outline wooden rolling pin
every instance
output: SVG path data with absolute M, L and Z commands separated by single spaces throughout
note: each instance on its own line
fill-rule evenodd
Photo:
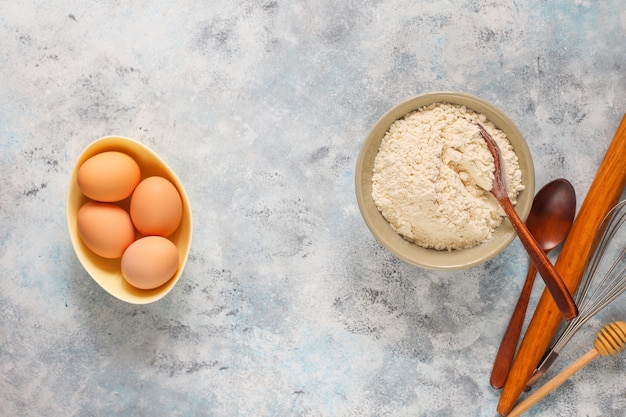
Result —
M 555 266 L 571 293 L 575 292 L 580 282 L 596 231 L 605 215 L 618 201 L 626 184 L 626 114 L 625 114 L 598 170 L 560 253 Z M 503 415 L 508 414 L 517 401 L 532 373 L 542 358 L 558 328 L 561 320 L 561 315 L 549 292 L 544 290 L 525 334 L 502 391 L 497 411 Z

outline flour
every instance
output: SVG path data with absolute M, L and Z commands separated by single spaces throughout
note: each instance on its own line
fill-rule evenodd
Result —
M 487 190 L 491 190 L 494 166 L 493 159 L 476 125 L 480 122 L 492 136 L 500 148 L 503 161 L 502 169 L 506 169 L 506 182 L 510 200 L 515 204 L 519 191 L 523 190 L 522 177 L 518 159 L 505 134 L 494 126 L 485 116 L 460 105 L 445 103 L 437 103 L 419 109 L 394 122 L 383 138 L 374 163 L 372 197 L 379 210 L 394 230 L 410 241 L 427 248 L 454 250 L 472 247 L 490 239 L 494 230 L 501 224 L 505 214 L 495 199 Z

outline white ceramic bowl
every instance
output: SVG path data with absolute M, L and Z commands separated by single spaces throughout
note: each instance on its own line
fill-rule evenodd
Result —
M 76 254 L 82 265 L 91 277 L 107 292 L 120 300 L 134 304 L 145 304 L 157 301 L 169 293 L 179 279 L 187 260 L 192 238 L 192 215 L 188 197 L 182 184 L 174 172 L 162 159 L 146 146 L 134 140 L 118 136 L 107 136 L 92 142 L 80 155 L 73 170 L 68 187 L 66 212 L 70 238 Z M 81 193 L 77 183 L 77 174 L 81 165 L 92 156 L 106 151 L 120 151 L 132 157 L 138 164 L 141 170 L 141 179 L 155 175 L 160 176 L 170 181 L 177 189 L 180 194 L 183 205 L 183 213 L 181 222 L 177 230 L 168 237 L 177 247 L 180 261 L 178 269 L 173 277 L 165 284 L 157 288 L 149 290 L 138 289 L 127 283 L 121 272 L 120 259 L 106 259 L 95 254 L 84 244 L 78 232 L 77 223 L 77 213 L 81 206 L 90 200 Z M 121 206 L 127 205 L 129 201 L 122 201 Z
M 521 133 L 510 119 L 493 105 L 477 97 L 468 94 L 456 92 L 435 92 L 416 96 L 398 104 L 386 112 L 375 124 L 365 139 L 358 157 L 355 173 L 355 185 L 357 201 L 364 221 L 377 240 L 387 249 L 397 257 L 413 265 L 434 270 L 458 270 L 468 268 L 483 263 L 499 254 L 512 242 L 516 234 L 507 218 L 495 231 L 492 239 L 474 247 L 460 250 L 446 251 L 427 249 L 409 242 L 393 230 L 377 208 L 372 198 L 372 178 L 374 162 L 383 137 L 393 122 L 420 108 L 434 103 L 445 102 L 462 105 L 479 113 L 484 113 L 492 123 L 506 134 L 518 158 L 522 175 L 522 182 L 525 188 L 519 195 L 515 208 L 521 219 L 525 220 L 530 212 L 535 188 L 534 167 L 530 151 Z

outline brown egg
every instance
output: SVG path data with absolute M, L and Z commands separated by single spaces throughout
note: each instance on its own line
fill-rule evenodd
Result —
M 129 215 L 123 208 L 111 203 L 93 202 L 89 202 L 80 207 L 77 217 L 77 224 L 79 233 L 81 238 L 87 247 L 96 254 L 105 258 L 117 258 L 121 257 L 125 250 L 135 240 L 135 231 Z
M 145 235 L 157 235 L 166 237 L 173 233 L 177 228 L 181 221 L 182 215 L 182 201 L 179 193 L 174 185 L 163 177 L 153 176 L 145 179 L 139 183 L 132 195 L 130 205 L 130 215 L 133 223 L 139 232 Z
M 156 288 L 166 283 L 175 273 L 179 264 L 179 255 L 176 247 L 169 239 L 159 236 L 147 236 L 137 240 L 129 246 L 122 256 L 121 265 L 122 273 L 127 282 L 134 287 L 141 289 L 151 289 Z
M 129 156 L 121 152 L 111 151 L 97 154 L 86 160 L 81 166 L 77 174 L 77 179 L 78 185 L 82 193 L 89 198 L 97 201 L 106 202 L 113 202 L 122 200 L 130 196 L 140 180 L 140 169 L 136 161 Z

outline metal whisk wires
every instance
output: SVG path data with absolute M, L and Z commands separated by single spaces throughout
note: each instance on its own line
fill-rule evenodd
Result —
M 596 233 L 590 254 L 579 288 L 574 297 L 576 303 L 579 307 L 579 316 L 567 323 L 548 350 L 541 363 L 527 383 L 527 387 L 534 385 L 554 362 L 561 351 L 579 329 L 592 317 L 611 303 L 626 290 L 626 247 L 622 248 L 614 261 L 599 280 L 594 279 L 599 266 L 605 255 L 610 244 L 617 233 L 626 221 L 626 199 L 615 206 L 608 212 Z

